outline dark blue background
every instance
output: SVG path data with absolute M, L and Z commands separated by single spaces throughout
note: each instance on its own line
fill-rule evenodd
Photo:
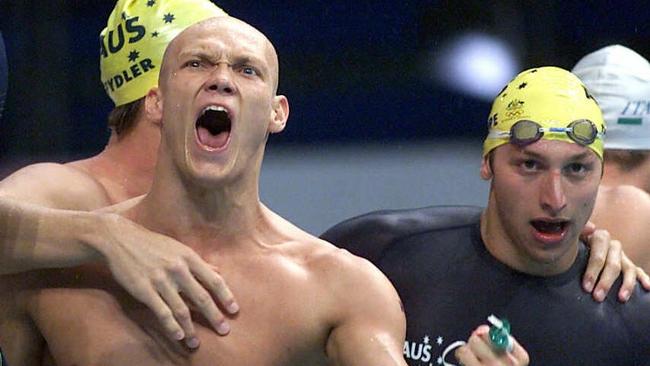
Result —
M 286 132 L 273 137 L 274 144 L 293 143 L 327 143 L 408 140 L 418 140 L 452 136 L 478 136 L 483 134 L 489 104 L 451 91 L 430 81 L 422 66 L 428 51 L 454 34 L 472 29 L 486 31 L 508 39 L 521 54 L 523 68 L 548 64 L 569 68 L 583 55 L 609 43 L 621 43 L 633 48 L 646 57 L 650 55 L 650 13 L 644 1 L 544 1 L 337 1 L 270 1 L 224 0 L 217 3 L 227 11 L 261 29 L 276 45 L 281 61 L 280 92 L 288 96 L 291 104 L 291 116 Z M 99 81 L 98 36 L 114 4 L 110 1 L 82 1 L 0 0 L 0 28 L 5 38 L 10 71 L 8 100 L 0 127 L 0 164 L 15 156 L 63 159 L 95 153 L 103 147 L 108 136 L 105 119 L 112 106 Z

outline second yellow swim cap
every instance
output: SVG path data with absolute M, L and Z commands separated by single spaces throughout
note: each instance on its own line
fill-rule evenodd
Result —
M 588 119 L 595 125 L 598 135 L 592 143 L 586 146 L 590 148 L 602 159 L 603 153 L 603 142 L 602 137 L 605 130 L 605 125 L 600 108 L 581 81 L 573 73 L 557 67 L 540 67 L 524 71 L 515 77 L 502 91 L 494 101 L 488 120 L 488 128 L 490 133 L 484 142 L 483 151 L 484 156 L 497 147 L 509 142 L 508 132 L 515 123 L 524 120 L 532 121 L 544 128 L 565 128 L 575 121 Z M 557 140 L 575 143 L 566 132 L 544 132 L 543 139 Z
M 106 26 L 100 34 L 100 61 L 101 81 L 110 98 L 119 106 L 141 98 L 153 87 L 158 85 L 158 78 L 164 52 L 170 41 L 186 28 L 208 18 L 227 15 L 225 12 L 208 0 L 119 0 L 109 18 Z

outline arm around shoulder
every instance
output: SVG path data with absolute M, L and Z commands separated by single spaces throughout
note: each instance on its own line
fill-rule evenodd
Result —
M 0 197 L 0 268 L 0 274 L 7 274 L 46 268 L 60 268 L 69 267 L 102 259 L 101 252 L 91 245 L 91 238 L 99 236 L 97 232 L 101 230 L 110 219 L 110 214 L 52 209 Z
M 171 340 L 176 341 L 179 336 L 191 339 L 194 335 L 192 319 L 175 315 L 189 313 L 188 307 L 177 292 L 164 291 L 173 287 L 199 306 L 200 311 L 219 333 L 224 315 L 217 307 L 216 300 L 230 313 L 237 313 L 238 307 L 231 292 L 220 275 L 194 251 L 173 239 L 151 231 L 118 214 L 137 202 L 138 197 L 101 210 L 110 203 L 104 188 L 93 177 L 78 169 L 55 164 L 39 164 L 20 170 L 0 183 L 0 275 L 46 268 L 63 268 L 103 260 L 117 281 L 125 290 L 152 310 L 168 333 Z M 56 183 L 49 189 L 37 187 L 46 179 Z M 34 196 L 28 195 L 32 188 L 35 192 Z M 201 301 L 206 298 L 213 301 Z
M 14 273 L 34 269 L 53 267 L 65 267 L 98 259 L 98 253 L 83 242 L 82 236 L 87 236 L 88 232 L 98 227 L 97 223 L 103 219 L 98 215 L 75 210 L 91 210 L 108 204 L 108 199 L 103 188 L 85 173 L 59 164 L 37 164 L 21 169 L 0 182 L 0 260 L 0 274 Z

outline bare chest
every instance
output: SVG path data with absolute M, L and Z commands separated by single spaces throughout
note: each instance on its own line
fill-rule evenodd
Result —
M 230 335 L 224 337 L 216 334 L 198 313 L 192 314 L 201 345 L 197 351 L 191 351 L 179 343 L 168 341 L 153 314 L 141 304 L 131 298 L 114 284 L 107 273 L 93 269 L 50 272 L 47 286 L 34 292 L 29 301 L 30 314 L 47 342 L 49 351 L 58 365 L 115 365 L 119 364 L 156 365 L 311 365 L 326 364 L 324 348 L 330 328 L 316 294 L 304 278 L 251 271 L 238 273 L 227 278 L 241 306 L 239 315 L 229 320 L 232 329 Z

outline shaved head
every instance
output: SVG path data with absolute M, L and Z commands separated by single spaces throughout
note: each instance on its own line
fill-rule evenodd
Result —
M 171 41 L 164 54 L 160 77 L 161 87 L 164 81 L 169 75 L 169 66 L 180 52 L 179 47 L 188 38 L 207 38 L 224 40 L 228 38 L 238 40 L 238 43 L 245 44 L 256 45 L 263 50 L 264 55 L 254 55 L 251 49 L 251 56 L 264 57 L 269 67 L 268 76 L 273 87 L 274 95 L 277 90 L 279 77 L 279 66 L 278 57 L 275 48 L 267 37 L 261 32 L 249 24 L 236 18 L 228 16 L 220 16 L 207 19 L 197 23 L 189 27 L 179 34 L 175 39 Z

